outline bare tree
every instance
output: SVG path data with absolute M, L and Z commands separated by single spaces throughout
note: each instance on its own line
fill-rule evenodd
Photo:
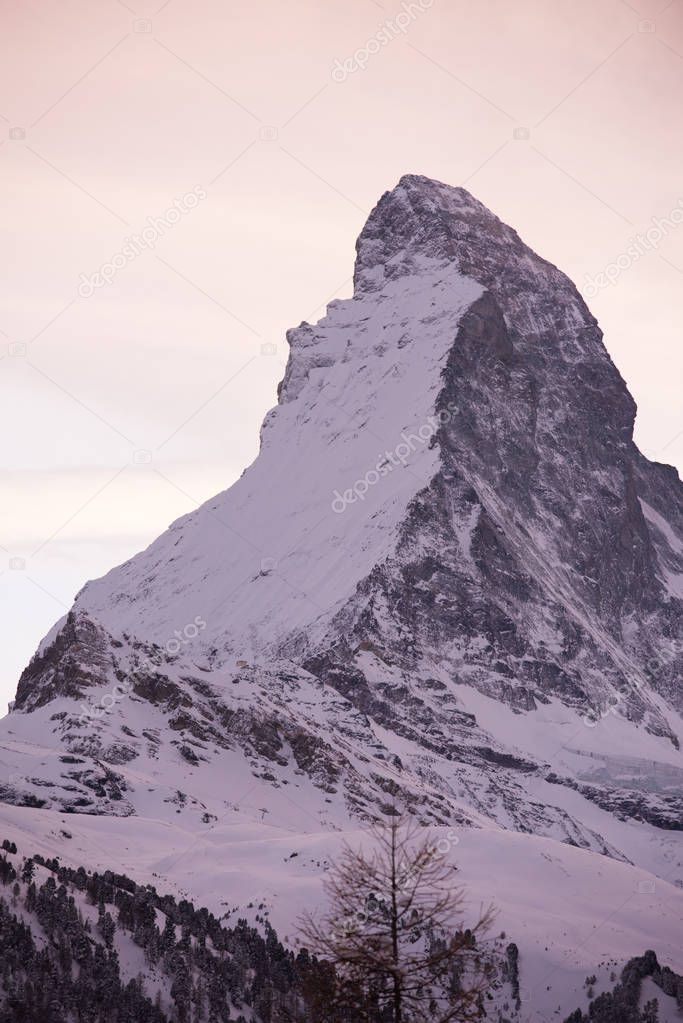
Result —
M 324 883 L 330 906 L 322 916 L 304 915 L 300 925 L 301 934 L 313 953 L 334 964 L 339 980 L 329 1018 L 410 1023 L 451 1023 L 480 1019 L 482 994 L 489 985 L 490 968 L 486 957 L 476 944 L 495 918 L 492 909 L 481 910 L 472 926 L 463 927 L 465 892 L 455 881 L 456 867 L 448 862 L 439 844 L 419 827 L 393 818 L 390 823 L 371 828 L 367 850 L 345 845 L 338 861 L 333 864 Z

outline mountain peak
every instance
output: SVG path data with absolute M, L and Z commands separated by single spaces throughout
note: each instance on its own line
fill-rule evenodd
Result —
M 384 194 L 390 195 L 398 189 L 402 189 L 414 195 L 421 194 L 437 199 L 438 197 L 455 199 L 464 206 L 471 206 L 482 210 L 486 209 L 481 202 L 466 189 L 461 186 L 450 185 L 437 179 L 418 174 L 403 174 L 394 189 Z
M 424 821 L 472 823 L 475 819 L 555 837 L 614 856 L 640 857 L 638 840 L 609 820 L 630 815 L 653 829 L 673 830 L 682 817 L 679 795 L 640 780 L 641 761 L 657 761 L 673 790 L 681 709 L 679 633 L 683 576 L 683 506 L 679 481 L 642 457 L 632 441 L 634 403 L 602 343 L 601 331 L 572 283 L 465 190 L 409 174 L 379 200 L 359 238 L 355 295 L 329 305 L 326 317 L 288 332 L 290 356 L 277 407 L 268 412 L 259 456 L 232 487 L 175 523 L 146 550 L 80 591 L 72 616 L 53 630 L 22 677 L 16 706 L 0 742 L 12 752 L 14 780 L 0 798 L 43 802 L 85 812 L 224 814 L 212 778 L 249 771 L 263 806 L 280 804 L 284 785 L 324 827 L 380 812 L 396 794 Z M 608 766 L 597 774 L 593 753 L 608 753 Z M 190 794 L 158 796 L 170 786 Z M 636 762 L 623 763 L 626 743 Z
M 383 194 L 367 220 L 356 244 L 357 258 L 354 279 L 356 294 L 380 290 L 386 280 L 416 272 L 424 262 L 453 262 L 465 273 L 461 262 L 467 247 L 471 248 L 486 238 L 497 238 L 512 250 L 526 251 L 517 234 L 503 223 L 465 188 L 450 185 L 421 175 L 407 174 L 402 176 L 395 188 Z
M 455 201 L 464 207 L 470 206 L 479 210 L 489 212 L 485 206 L 475 196 L 462 186 L 451 185 L 434 178 L 424 175 L 408 173 L 401 176 L 395 188 L 386 192 L 382 197 L 390 196 L 400 190 L 415 196 L 421 194 L 431 198 L 436 201 L 440 199 L 443 202 Z

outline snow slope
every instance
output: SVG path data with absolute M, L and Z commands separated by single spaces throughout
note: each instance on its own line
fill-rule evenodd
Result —
M 85 587 L 75 602 L 113 633 L 130 632 L 163 645 L 198 614 L 207 622 L 193 655 L 199 662 L 211 646 L 249 659 L 255 651 L 324 616 L 328 618 L 371 569 L 381 548 L 392 544 L 413 494 L 428 483 L 438 464 L 438 450 L 429 447 L 439 380 L 462 314 L 482 292 L 482 287 L 452 269 L 425 260 L 416 279 L 389 282 L 379 295 L 334 302 L 317 326 L 305 324 L 287 334 L 296 355 L 281 389 L 280 404 L 265 417 L 260 455 L 230 490 L 173 524 L 147 551 Z M 402 435 L 418 437 L 403 457 L 403 446 L 378 485 L 368 487 L 350 517 L 333 509 L 335 494 L 347 490 L 405 442 Z
M 494 829 L 443 829 L 433 831 L 441 850 L 458 866 L 458 879 L 468 890 L 468 910 L 474 915 L 482 904 L 492 903 L 499 909 L 494 931 L 502 931 L 520 947 L 521 1019 L 535 1023 L 564 1018 L 556 1009 L 587 1008 L 585 977 L 596 973 L 595 991 L 610 988 L 610 972 L 647 948 L 656 947 L 660 961 L 680 973 L 683 966 L 680 936 L 683 916 L 683 891 L 641 870 L 546 839 Z M 187 896 L 234 924 L 239 916 L 267 915 L 281 938 L 296 944 L 296 921 L 302 910 L 324 905 L 320 877 L 345 840 L 356 846 L 368 841 L 363 831 L 302 833 L 251 821 L 247 813 L 199 832 L 141 817 L 128 819 L 124 830 L 116 819 L 65 814 L 0 806 L 0 835 L 45 856 L 57 856 L 65 864 L 99 870 L 114 869 L 182 898 Z

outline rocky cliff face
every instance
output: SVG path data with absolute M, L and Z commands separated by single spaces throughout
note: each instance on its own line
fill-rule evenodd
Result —
M 302 819 L 329 828 L 403 804 L 426 821 L 475 825 L 484 821 L 553 837 L 618 857 L 643 860 L 660 871 L 673 861 L 683 814 L 680 765 L 683 565 L 683 489 L 673 469 L 646 461 L 632 442 L 635 405 L 603 345 L 601 332 L 572 283 L 466 192 L 411 175 L 381 199 L 358 240 L 354 298 L 331 304 L 324 320 L 289 331 L 290 358 L 277 405 L 263 423 L 261 455 L 231 489 L 171 526 L 149 549 L 83 589 L 69 617 L 56 626 L 20 679 L 15 710 L 1 726 L 11 769 L 0 793 L 5 799 L 110 813 L 184 813 L 215 819 L 245 787 L 265 815 L 290 798 Z
M 681 493 L 680 483 L 672 469 L 645 462 L 632 442 L 635 405 L 605 349 L 597 325 L 569 280 L 529 251 L 514 234 L 464 192 L 410 178 L 380 201 L 358 243 L 357 289 L 380 289 L 387 277 L 409 276 L 425 253 L 454 264 L 486 289 L 463 316 L 443 373 L 436 408 L 443 418 L 433 443 L 439 448 L 439 470 L 409 506 L 395 549 L 364 580 L 334 620 L 314 663 L 348 667 L 359 644 L 382 651 L 412 679 L 430 673 L 446 684 L 469 684 L 525 712 L 553 697 L 595 716 L 616 703 L 626 717 L 678 745 L 658 695 L 681 709 Z

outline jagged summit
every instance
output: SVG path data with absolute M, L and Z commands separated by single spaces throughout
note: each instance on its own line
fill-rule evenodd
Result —
M 683 491 L 674 471 L 646 461 L 632 442 L 635 403 L 606 351 L 598 325 L 570 280 L 464 190 L 409 174 L 379 200 L 358 240 L 354 297 L 331 303 L 323 320 L 289 330 L 290 356 L 276 407 L 265 417 L 260 455 L 231 488 L 176 522 L 146 550 L 82 589 L 68 618 L 56 625 L 20 679 L 15 711 L 0 727 L 14 778 L 0 790 L 2 797 L 97 813 L 224 815 L 231 797 L 216 780 L 229 775 L 256 787 L 262 811 L 281 815 L 284 791 L 318 827 L 342 827 L 349 819 L 372 816 L 399 798 L 423 821 L 495 826 L 544 835 L 664 871 L 676 853 L 681 823 L 681 598 L 683 594 Z
M 394 189 L 384 194 L 370 215 L 356 245 L 355 288 L 358 294 L 380 290 L 386 282 L 404 276 L 418 274 L 435 263 L 447 264 L 463 275 L 472 278 L 506 302 L 515 301 L 516 318 L 524 317 L 525 333 L 518 339 L 521 344 L 558 341 L 564 320 L 573 328 L 573 350 L 560 353 L 563 358 L 592 359 L 607 367 L 611 377 L 609 390 L 621 392 L 628 427 L 632 427 L 636 408 L 623 380 L 614 367 L 602 343 L 602 334 L 572 281 L 551 263 L 537 255 L 520 239 L 519 235 L 466 190 L 419 175 L 404 175 Z M 554 294 L 553 308 L 544 306 L 549 290 Z M 553 326 L 557 327 L 556 337 L 551 332 Z
M 387 279 L 419 269 L 417 261 L 427 259 L 454 261 L 458 257 L 457 244 L 475 240 L 472 232 L 477 231 L 480 237 L 498 235 L 505 230 L 510 240 L 520 244 L 518 236 L 466 190 L 419 175 L 404 175 L 393 190 L 384 193 L 370 215 L 356 243 L 357 257 L 354 276 L 354 286 L 357 292 L 376 291 Z
M 468 255 L 494 241 L 504 246 L 508 259 L 518 261 L 527 257 L 537 270 L 542 267 L 564 279 L 556 267 L 539 257 L 522 242 L 517 233 L 464 188 L 451 186 L 427 177 L 409 174 L 402 177 L 395 188 L 382 196 L 370 215 L 356 243 L 357 256 L 354 279 L 355 289 L 360 292 L 376 290 L 384 281 L 398 275 L 418 271 L 423 259 L 453 262 L 467 275 L 470 264 Z

